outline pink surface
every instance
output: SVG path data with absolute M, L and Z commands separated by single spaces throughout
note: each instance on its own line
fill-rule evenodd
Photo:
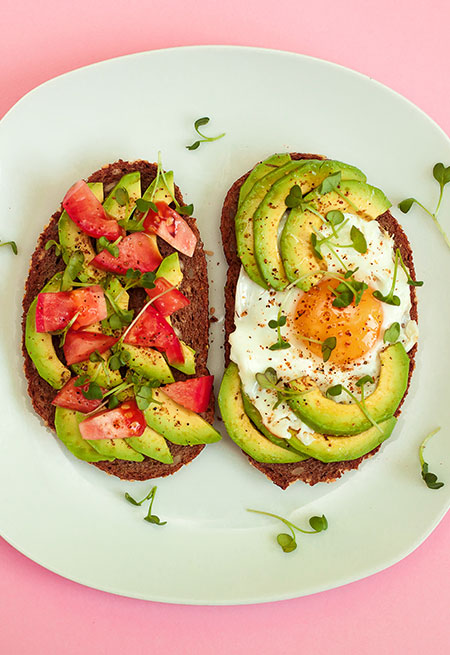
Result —
M 161 605 L 117 597 L 83 587 L 48 572 L 0 541 L 0 652 L 9 655 L 35 654 L 124 653 L 207 654 L 324 652 L 414 654 L 433 649 L 436 655 L 449 651 L 450 629 L 448 610 L 450 598 L 450 519 L 448 515 L 424 544 L 404 561 L 373 577 L 341 588 L 306 598 L 260 606 L 208 608 Z M 428 113 L 449 134 L 450 130 L 450 77 L 448 73 L 448 28 L 450 12 L 446 1 L 377 0 L 306 3 L 291 0 L 214 3 L 200 0 L 194 5 L 178 0 L 157 3 L 140 0 L 57 2 L 53 0 L 2 0 L 2 37 L 0 41 L 1 80 L 0 117 L 28 90 L 58 74 L 100 60 L 143 50 L 190 44 L 241 44 L 289 50 L 333 61 L 362 72 L 400 92 Z

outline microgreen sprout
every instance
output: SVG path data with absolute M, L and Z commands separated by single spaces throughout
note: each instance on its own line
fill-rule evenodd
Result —
M 400 324 L 397 322 L 395 322 L 390 325 L 390 327 L 386 329 L 383 339 L 384 343 L 397 343 L 400 333 Z
M 198 119 L 194 123 L 194 128 L 197 133 L 201 138 L 190 145 L 185 147 L 189 150 L 195 150 L 199 147 L 201 143 L 206 142 L 212 142 L 220 139 L 224 137 L 226 133 L 223 133 L 215 137 L 209 137 L 203 134 L 199 129 L 201 127 L 208 124 L 211 118 L 207 117 L 203 117 Z
M 157 488 L 155 485 L 148 494 L 140 501 L 136 501 L 129 493 L 125 492 L 125 498 L 127 501 L 135 506 L 140 506 L 148 500 L 150 500 L 149 509 L 146 517 L 143 517 L 145 521 L 161 526 L 165 525 L 168 521 L 161 521 L 159 517 L 152 513 L 152 508 L 156 493 Z
M 268 367 L 263 373 L 258 373 L 254 376 L 257 382 L 262 388 L 275 391 L 277 395 L 277 400 L 274 406 L 275 409 L 280 404 L 289 398 L 298 396 L 299 392 L 289 388 L 278 378 L 276 370 L 272 367 Z
M 450 248 L 450 241 L 442 226 L 440 224 L 437 217 L 441 204 L 445 187 L 450 181 L 450 166 L 445 167 L 443 163 L 436 163 L 433 168 L 433 178 L 439 183 L 440 191 L 436 208 L 434 212 L 429 211 L 423 204 L 413 197 L 408 198 L 399 203 L 400 210 L 404 213 L 408 213 L 414 203 L 421 207 L 432 219 L 443 238 L 447 246 Z
M 443 482 L 438 481 L 437 476 L 429 471 L 428 467 L 428 463 L 424 461 L 424 457 L 423 455 L 425 447 L 427 442 L 442 428 L 438 427 L 426 436 L 426 437 L 421 444 L 419 450 L 419 456 L 421 467 L 421 471 L 422 477 L 427 486 L 431 489 L 438 489 L 445 485 Z
M 322 356 L 324 362 L 328 361 L 333 351 L 336 347 L 337 343 L 336 337 L 332 336 L 327 338 L 323 341 L 317 340 L 313 338 L 307 337 L 302 335 L 298 335 L 300 339 L 313 343 L 315 343 L 321 346 Z
M 304 534 L 315 534 L 327 530 L 328 526 L 328 523 L 325 515 L 319 516 L 314 516 L 309 519 L 309 523 L 312 529 L 313 530 L 305 530 L 297 526 L 288 520 L 278 515 L 268 512 L 252 509 L 248 509 L 246 511 L 274 518 L 280 521 L 287 526 L 291 534 L 281 533 L 277 535 L 277 542 L 284 552 L 288 553 L 294 551 L 297 547 L 296 536 L 294 530 Z
M 330 398 L 334 398 L 344 392 L 350 397 L 359 408 L 372 425 L 382 434 L 383 430 L 373 418 L 367 409 L 365 402 L 364 387 L 367 383 L 373 383 L 374 381 L 371 376 L 365 375 L 356 382 L 356 386 L 360 387 L 361 398 L 359 399 L 348 389 L 341 384 L 338 384 L 328 388 L 325 395 Z
M 115 258 L 119 257 L 119 249 L 118 245 L 122 239 L 122 235 L 118 239 L 111 243 L 106 237 L 100 237 L 98 241 L 100 252 L 105 250 L 111 254 Z
M 419 287 L 423 286 L 423 281 L 413 280 L 410 275 L 410 273 L 407 267 L 404 262 L 399 249 L 397 247 L 397 251 L 399 259 L 399 263 L 407 277 L 407 284 L 411 286 L 415 286 Z
M 59 257 L 62 253 L 63 255 L 64 250 L 63 246 L 58 242 L 54 240 L 50 240 L 45 243 L 44 249 L 47 251 L 53 247 L 55 248 L 55 256 Z
M 80 273 L 84 263 L 84 255 L 80 250 L 75 250 L 70 256 L 61 280 L 60 291 L 66 291 L 73 287 L 73 283 Z
M 54 335 L 60 335 L 60 342 L 59 344 L 61 348 L 65 345 L 66 336 L 68 332 L 75 322 L 80 314 L 80 312 L 77 312 L 70 320 L 66 326 L 61 330 L 55 331 L 51 333 Z
M 108 361 L 108 365 L 111 370 L 119 370 L 123 366 L 127 364 L 131 357 L 130 353 L 128 351 L 122 350 L 111 355 Z
M 6 242 L 0 242 L 0 247 L 3 246 L 10 246 L 11 249 L 16 256 L 18 254 L 18 250 L 17 245 L 15 241 L 8 241 Z
M 126 206 L 128 207 L 130 200 L 128 192 L 126 188 L 122 187 L 118 187 L 116 190 L 115 195 L 115 199 L 119 206 Z
M 393 279 L 390 291 L 385 296 L 378 290 L 373 291 L 373 296 L 377 299 L 388 304 L 396 306 L 400 305 L 400 298 L 394 294 L 395 286 L 397 278 L 400 251 L 397 249 L 395 254 L 394 269 Z
M 291 344 L 282 338 L 280 328 L 284 326 L 287 320 L 285 315 L 282 314 L 282 309 L 280 308 L 278 315 L 276 320 L 270 320 L 268 324 L 271 329 L 276 329 L 277 333 L 277 341 L 268 348 L 273 351 L 278 350 L 286 349 L 291 347 Z

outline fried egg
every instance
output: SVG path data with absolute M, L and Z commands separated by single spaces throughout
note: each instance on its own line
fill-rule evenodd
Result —
M 339 232 L 338 243 L 351 244 L 350 231 L 353 225 L 361 231 L 367 241 L 367 250 L 363 255 L 351 247 L 333 247 L 341 261 L 324 245 L 321 251 L 329 273 L 343 273 L 342 261 L 350 270 L 355 270 L 354 279 L 369 284 L 357 306 L 352 302 L 347 308 L 335 308 L 332 304 L 335 297 L 333 291 L 339 282 L 327 275 L 306 293 L 295 287 L 283 291 L 265 290 L 251 280 L 242 266 L 237 284 L 235 306 L 235 330 L 230 336 L 231 360 L 238 365 L 243 389 L 260 413 L 265 427 L 277 436 L 290 439 L 292 428 L 305 444 L 311 443 L 313 431 L 296 416 L 285 402 L 274 408 L 277 399 L 276 392 L 261 387 L 256 380 L 256 374 L 272 367 L 283 382 L 307 376 L 324 392 L 331 386 L 341 384 L 353 392 L 357 390 L 356 383 L 362 376 L 370 375 L 375 383 L 366 387 L 366 396 L 375 388 L 380 370 L 380 353 L 386 346 L 383 340 L 385 331 L 396 321 L 400 326 L 399 340 L 408 352 L 418 339 L 417 324 L 410 320 L 411 298 L 406 274 L 399 265 L 395 286 L 395 294 L 400 300 L 400 305 L 391 305 L 374 298 L 373 291 L 378 290 L 385 296 L 390 290 L 393 282 L 395 252 L 393 239 L 381 228 L 377 221 L 368 221 L 351 214 L 344 214 L 348 221 Z M 280 311 L 286 318 L 286 323 L 281 329 L 281 335 L 291 346 L 282 350 L 270 350 L 270 346 L 277 341 L 277 331 L 269 326 L 269 322 L 277 320 Z M 330 336 L 336 337 L 336 346 L 327 362 L 323 361 L 321 343 Z M 324 237 L 331 235 L 331 228 L 325 222 L 320 230 Z M 339 402 L 348 402 L 346 393 L 334 398 Z

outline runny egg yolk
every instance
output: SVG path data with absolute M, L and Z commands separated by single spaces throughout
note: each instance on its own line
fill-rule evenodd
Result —
M 332 336 L 336 337 L 337 343 L 329 358 L 330 363 L 341 365 L 347 364 L 367 354 L 378 339 L 383 318 L 381 303 L 373 295 L 373 290 L 369 287 L 363 294 L 359 303 L 356 307 L 354 302 L 344 308 L 333 307 L 332 303 L 335 297 L 332 291 L 340 282 L 336 280 L 325 279 L 300 297 L 291 320 L 295 331 L 310 351 L 322 358 L 321 342 Z

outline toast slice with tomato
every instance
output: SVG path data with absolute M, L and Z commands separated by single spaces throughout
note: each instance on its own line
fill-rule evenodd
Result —
M 142 480 L 170 475 L 195 458 L 207 444 L 221 439 L 212 426 L 214 418 L 212 379 L 207 368 L 209 321 L 207 266 L 203 246 L 191 206 L 186 207 L 180 190 L 173 182 L 173 175 L 157 165 L 141 160 L 132 163 L 120 160 L 93 173 L 86 181 L 80 180 L 66 193 L 62 204 L 40 236 L 32 258 L 23 301 L 23 356 L 29 396 L 36 412 L 74 455 L 121 479 Z

